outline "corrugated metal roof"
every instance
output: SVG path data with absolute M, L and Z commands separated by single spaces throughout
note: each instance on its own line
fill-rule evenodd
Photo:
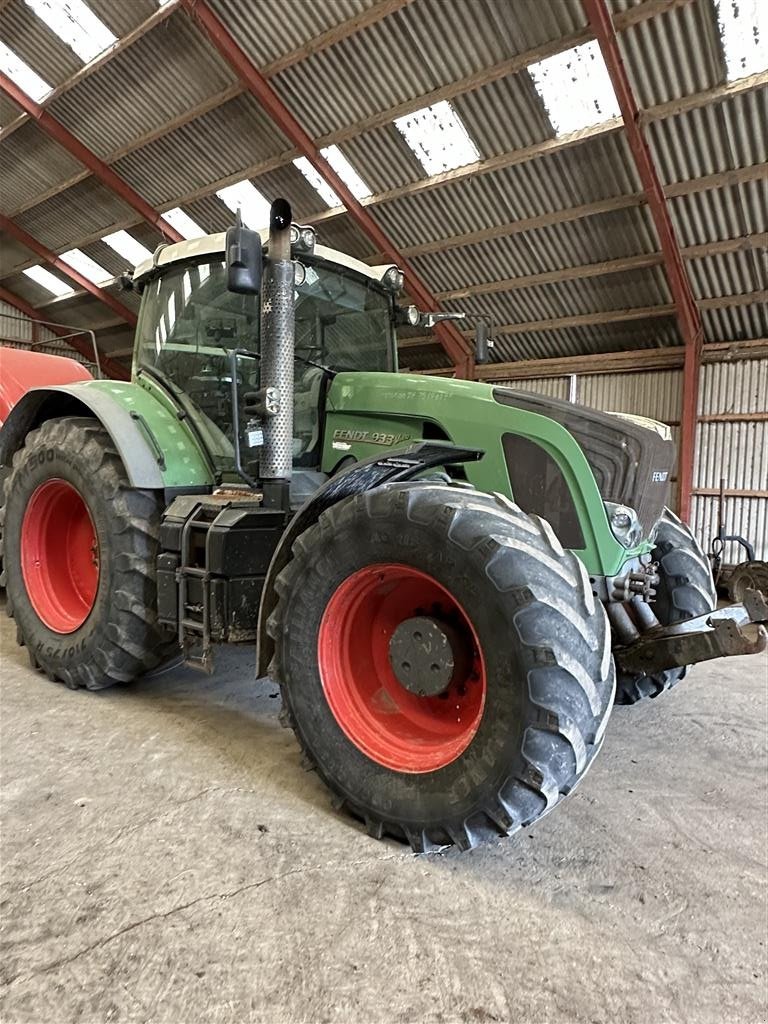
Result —
M 210 5 L 227 26 L 251 60 L 260 68 L 301 47 L 315 37 L 375 6 L 376 0 L 315 0 L 311 3 L 287 3 L 283 0 L 259 0 L 258 5 L 244 3 L 240 0 L 211 0 Z
M 701 298 L 736 295 L 742 292 L 758 291 L 768 287 L 768 275 L 766 271 L 766 249 L 714 255 L 690 261 L 688 265 L 688 273 L 695 296 Z
M 730 306 L 725 308 L 701 311 L 705 341 L 743 340 L 768 336 L 768 308 L 765 302 L 741 306 Z
M 477 146 L 483 159 L 509 150 L 523 148 L 553 136 L 553 130 L 541 101 L 528 73 L 520 73 L 493 82 L 481 88 L 456 97 L 453 105 Z
M 709 3 L 697 2 L 687 4 L 633 26 L 622 32 L 619 37 L 620 47 L 639 106 L 645 108 L 673 99 L 703 91 L 725 81 L 725 69 L 714 7 Z
M 89 6 L 100 19 L 119 39 L 140 26 L 144 21 L 154 14 L 158 7 L 158 0 L 132 0 L 115 4 L 115 0 L 87 0 Z
M 76 241 L 92 234 L 102 235 L 108 231 L 110 226 L 134 218 L 136 214 L 111 191 L 91 178 L 86 180 L 30 209 L 16 218 L 16 223 L 40 242 L 56 252 L 71 248 Z
M 374 214 L 401 245 L 407 246 L 553 212 L 583 205 L 617 195 L 635 193 L 639 187 L 631 170 L 631 157 L 622 137 L 617 135 L 591 142 L 576 149 L 564 151 L 487 174 L 467 177 L 443 187 L 406 196 L 373 206 Z M 586 222 L 580 221 L 579 231 Z
M 414 265 L 422 271 L 437 291 L 445 291 L 462 287 L 587 264 L 653 251 L 656 247 L 648 212 L 642 207 L 595 216 L 583 221 L 557 224 L 527 232 L 489 240 L 460 248 L 447 248 L 438 252 L 412 258 Z
M 9 211 L 28 203 L 52 187 L 82 171 L 82 164 L 42 131 L 34 121 L 28 121 L 0 144 L 0 193 L 3 209 Z
M 0 128 L 6 127 L 20 115 L 21 111 L 17 105 L 3 94 L 0 94 Z
M 679 242 L 684 246 L 710 242 L 768 231 L 768 179 L 723 187 L 672 199 L 668 205 Z
M 243 95 L 230 101 L 224 106 L 127 155 L 114 164 L 114 169 L 154 206 L 172 202 L 180 195 L 269 157 L 285 151 L 288 145 L 281 133 L 274 127 L 251 96 Z M 185 153 L 183 162 L 177 158 L 180 152 Z
M 566 47 L 587 23 L 580 3 L 511 3 L 507 0 L 416 0 L 348 34 L 349 20 L 374 10 L 375 0 L 317 0 L 312 2 L 212 0 L 214 8 L 258 67 L 263 67 L 338 25 L 344 38 L 274 77 L 273 84 L 312 136 L 354 130 L 360 121 L 424 102 L 431 91 L 476 75 L 533 48 L 563 39 Z M 184 207 L 205 230 L 219 230 L 231 223 L 231 211 L 207 191 L 290 149 L 250 96 L 238 97 L 141 148 L 137 142 L 236 82 L 234 74 L 183 11 L 178 11 L 50 104 L 52 113 L 101 156 L 128 149 L 114 167 L 153 205 L 176 205 L 183 194 L 203 195 Z M 409 248 L 617 197 L 634 198 L 641 188 L 623 131 L 618 129 L 547 156 L 370 206 L 372 214 L 399 246 Z M 493 239 L 413 258 L 433 289 L 443 291 L 657 250 L 658 243 L 646 208 L 631 205 L 624 209 Z M 624 59 L 642 105 L 659 103 L 721 84 L 725 73 L 712 0 L 700 0 L 651 17 L 619 34 Z M 648 132 L 663 180 L 669 184 L 766 161 L 768 87 L 649 124 Z M 498 321 L 514 323 L 670 302 L 664 273 L 654 268 L 485 295 L 460 303 L 465 308 L 492 310 Z M 453 104 L 484 159 L 547 139 L 553 133 L 527 71 L 501 79 L 492 71 L 486 84 L 454 96 Z M 91 177 L 18 215 L 19 224 L 58 251 L 80 245 L 108 270 L 120 269 L 120 259 L 94 238 L 137 217 L 134 212 Z M 768 231 L 766 180 L 715 189 L 671 200 L 670 208 L 683 246 Z M 538 329 L 498 341 L 497 360 L 680 343 L 673 316 L 631 322 L 543 331 Z M 30 123 L 3 141 L 0 153 L 4 210 L 26 204 L 78 173 L 81 167 Z M 340 148 L 376 194 L 425 178 L 423 169 L 390 122 L 343 141 Z M 55 86 L 83 65 L 19 0 L 5 6 L 0 35 Z M 762 254 L 738 253 L 691 261 L 689 270 L 698 296 L 740 295 L 765 285 L 765 265 Z M 290 164 L 253 179 L 268 198 L 287 194 L 299 220 L 323 210 L 323 200 Z M 765 309 L 757 304 L 705 312 L 706 338 L 718 340 L 766 335 Z M 92 0 L 93 10 L 121 38 L 157 11 L 156 0 Z M 320 240 L 364 258 L 374 249 L 347 215 L 319 223 Z M 30 259 L 28 251 L 9 242 L 2 253 L 7 272 Z M 408 354 L 430 366 L 446 361 L 438 348 Z M 153 249 L 160 235 L 144 223 L 131 231 Z M 17 109 L 0 98 L 0 125 L 17 116 Z M 614 13 L 633 7 L 631 0 L 613 0 Z M 37 288 L 24 277 L 19 287 Z
M 768 134 L 766 130 L 766 111 L 768 107 L 768 86 L 726 100 L 653 122 L 648 129 L 648 136 L 654 157 L 663 183 L 683 181 L 719 172 L 763 162 L 768 158 Z
M 3 278 L 12 273 L 15 268 L 30 261 L 33 257 L 32 252 L 14 239 L 6 236 L 2 234 L 0 242 L 0 274 Z
M 21 0 L 11 0 L 2 10 L 2 25 L 0 29 L 0 38 L 26 62 L 36 73 L 55 88 L 82 68 L 83 63 L 67 45 Z
M 274 84 L 283 99 L 309 132 L 317 137 L 348 126 L 399 103 L 410 100 L 554 38 L 568 34 L 583 24 L 583 13 L 577 4 L 520 5 L 483 0 L 466 3 L 445 3 L 440 0 L 419 0 L 329 49 L 313 55 L 275 78 Z
M 162 127 L 168 122 L 236 81 L 235 76 L 183 12 L 177 12 L 51 104 L 50 112 L 87 146 L 103 158 L 146 133 Z M 220 121 L 226 123 L 228 111 L 222 107 Z

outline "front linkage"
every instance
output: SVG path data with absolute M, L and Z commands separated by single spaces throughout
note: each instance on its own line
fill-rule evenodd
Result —
M 759 653 L 768 646 L 768 601 L 757 591 L 747 591 L 743 604 L 734 604 L 670 626 L 656 626 L 627 646 L 615 647 L 613 652 L 618 668 L 628 673 L 642 673 L 648 675 L 670 668 L 682 667 L 717 658 Z

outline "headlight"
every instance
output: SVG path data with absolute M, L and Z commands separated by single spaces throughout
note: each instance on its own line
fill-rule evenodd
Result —
M 394 293 L 398 293 L 403 288 L 404 280 L 404 275 L 402 271 L 395 266 L 391 266 L 384 274 L 382 278 L 382 283 L 386 288 Z
M 313 254 L 315 246 L 316 234 L 314 227 L 309 226 L 303 226 L 292 224 L 290 238 L 292 248 L 297 252 L 305 254 Z
M 420 319 L 420 313 L 418 309 L 415 305 L 411 305 L 404 307 L 396 306 L 395 310 L 396 324 L 404 326 L 418 326 Z
M 642 539 L 642 528 L 635 510 L 627 505 L 610 502 L 604 502 L 612 532 L 618 541 L 627 548 L 634 548 Z

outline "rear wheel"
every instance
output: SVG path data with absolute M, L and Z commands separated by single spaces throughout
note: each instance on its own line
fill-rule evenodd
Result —
M 486 838 L 509 834 L 539 818 L 575 787 L 599 748 L 613 698 L 614 673 L 604 609 L 594 599 L 582 563 L 562 549 L 548 525 L 502 499 L 428 482 L 388 485 L 333 506 L 294 543 L 293 558 L 277 579 L 278 603 L 267 625 L 276 644 L 271 673 L 282 686 L 285 712 L 306 754 L 338 799 L 378 837 L 387 834 L 407 840 L 417 852 L 454 843 L 465 849 Z
M 160 511 L 154 492 L 131 489 L 122 463 L 106 431 L 94 419 L 67 418 L 48 421 L 29 435 L 24 446 L 15 456 L 7 484 L 3 536 L 9 612 L 16 618 L 18 640 L 28 648 L 31 662 L 49 676 L 75 688 L 99 689 L 117 682 L 128 682 L 154 667 L 175 650 L 175 639 L 157 627 L 155 577 Z
M 717 599 L 709 562 L 689 527 L 668 509 L 665 509 L 659 523 L 653 557 L 658 564 L 659 583 L 655 603 L 651 606 L 661 624 L 666 626 L 705 614 L 716 607 Z M 687 668 L 673 668 L 650 675 L 618 672 L 616 702 L 622 704 L 634 704 L 647 698 L 655 698 L 678 683 L 686 674 Z

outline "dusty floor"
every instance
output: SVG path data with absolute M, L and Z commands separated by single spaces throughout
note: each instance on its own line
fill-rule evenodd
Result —
M 180 669 L 136 685 L 96 694 L 69 691 L 30 672 L 3 615 L 2 635 L 2 924 L 0 1017 L 4 1024 L 113 1021 L 198 1022 L 540 1022 L 760 1022 L 767 1018 L 767 658 L 703 665 L 675 692 L 646 707 L 615 710 L 601 757 L 574 797 L 528 833 L 466 855 L 416 858 L 397 845 L 377 843 L 334 812 L 316 775 L 302 771 L 292 735 L 278 726 L 274 686 L 253 684 L 251 650 L 225 654 L 213 681 Z

